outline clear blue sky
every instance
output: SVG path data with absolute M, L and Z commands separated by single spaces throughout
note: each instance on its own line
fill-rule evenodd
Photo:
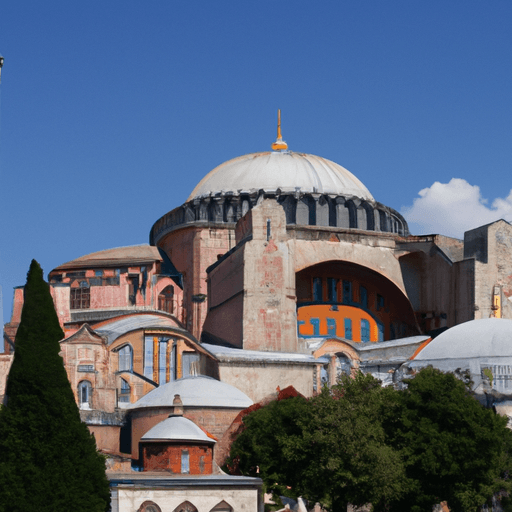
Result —
M 361 179 L 377 200 L 406 214 L 423 189 L 422 207 L 411 212 L 413 234 L 434 231 L 458 236 L 469 227 L 456 217 L 467 206 L 471 228 L 488 221 L 489 215 L 508 216 L 511 207 L 512 113 L 512 2 L 506 1 L 300 1 L 227 2 L 223 1 L 41 1 L 5 0 L 0 11 L 0 53 L 5 57 L 0 91 L 0 283 L 3 289 L 4 321 L 9 319 L 13 287 L 24 283 L 31 258 L 39 260 L 46 274 L 54 267 L 82 255 L 107 248 L 148 242 L 149 229 L 160 216 L 184 202 L 198 181 L 215 166 L 238 155 L 269 149 L 275 137 L 276 110 L 281 107 L 283 136 L 292 150 L 320 155 L 341 164 Z M 466 198 L 453 211 L 453 198 Z M 440 224 L 436 211 L 447 223 Z

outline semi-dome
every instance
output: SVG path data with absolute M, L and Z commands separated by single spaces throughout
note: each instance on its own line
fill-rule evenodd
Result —
M 324 158 L 313 155 L 288 151 L 274 151 L 248 154 L 228 161 L 218 166 L 205 176 L 192 192 L 187 201 L 223 193 L 232 193 L 236 195 L 244 192 L 248 193 L 261 190 L 268 192 L 273 191 L 330 194 L 356 197 L 372 201 L 375 199 L 362 182 L 349 171 L 336 163 Z
M 135 409 L 153 407 L 172 407 L 175 394 L 179 394 L 185 407 L 220 407 L 245 409 L 253 404 L 252 400 L 240 390 L 228 384 L 206 376 L 190 376 L 174 381 L 169 382 L 153 390 L 144 396 L 129 408 Z
M 512 357 L 512 320 L 493 318 L 488 318 L 469 321 L 455 326 L 443 332 L 430 343 L 416 356 L 415 362 L 455 359 L 486 358 Z
M 215 440 L 211 438 L 192 421 L 182 416 L 171 416 L 150 429 L 141 439 L 143 441 L 161 441 L 168 440 L 185 442 L 190 441 L 211 443 L 215 443 Z

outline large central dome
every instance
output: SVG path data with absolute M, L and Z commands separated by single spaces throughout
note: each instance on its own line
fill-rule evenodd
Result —
M 273 151 L 249 154 L 228 161 L 215 168 L 203 178 L 190 195 L 188 201 L 197 198 L 215 195 L 221 193 L 232 193 L 237 195 L 243 192 L 259 191 L 274 192 L 273 191 L 329 194 L 348 196 L 354 196 L 374 202 L 373 196 L 360 180 L 345 168 L 327 159 L 313 155 L 288 151 Z

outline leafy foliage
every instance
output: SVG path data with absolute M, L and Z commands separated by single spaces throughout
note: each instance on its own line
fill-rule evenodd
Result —
M 478 510 L 496 492 L 503 489 L 510 490 L 510 482 L 503 477 L 511 466 L 512 432 L 506 428 L 507 419 L 496 414 L 491 410 L 483 408 L 471 394 L 467 386 L 453 375 L 431 368 L 427 368 L 418 373 L 416 377 L 408 382 L 408 388 L 399 394 L 401 405 L 401 413 L 394 432 L 389 432 L 390 443 L 401 450 L 407 473 L 410 491 L 399 503 L 402 510 L 422 511 L 443 500 L 447 500 L 452 510 L 469 512 Z
M 59 340 L 65 337 L 60 327 L 48 286 L 43 279 L 42 269 L 34 259 L 30 267 L 24 292 L 24 304 L 20 324 L 16 338 L 14 359 L 8 379 L 6 391 L 8 398 L 7 404 L 0 411 L 0 511 L 27 512 L 37 511 L 72 510 L 76 512 L 104 511 L 109 509 L 110 496 L 108 482 L 105 475 L 105 459 L 97 452 L 94 438 L 80 417 L 59 351 Z
M 320 501 L 327 510 L 337 511 L 346 510 L 348 502 L 358 506 L 371 502 L 375 511 L 418 511 L 431 510 L 434 504 L 447 499 L 452 511 L 466 512 L 475 511 L 498 490 L 510 491 L 511 484 L 505 477 L 511 465 L 512 434 L 506 427 L 507 420 L 482 407 L 470 394 L 466 383 L 450 375 L 427 367 L 408 383 L 408 389 L 401 391 L 381 387 L 380 382 L 369 375 L 357 374 L 354 378 L 342 377 L 339 384 L 308 400 L 296 398 L 274 402 L 250 414 L 244 419 L 245 429 L 234 442 L 231 453 L 242 473 L 261 477 L 268 489 L 279 495 L 295 497 L 300 495 L 313 502 Z
M 359 374 L 353 379 L 344 376 L 340 383 L 331 390 L 325 388 L 320 395 L 311 399 L 295 398 L 272 403 L 250 414 L 244 421 L 246 428 L 232 445 L 231 458 L 238 458 L 242 473 L 261 477 L 269 490 L 276 494 L 292 496 L 302 496 L 312 502 L 318 501 L 332 510 L 345 510 L 348 503 L 361 505 L 371 501 L 379 503 L 394 499 L 404 493 L 400 482 L 404 479 L 403 466 L 399 456 L 391 447 L 386 445 L 384 429 L 378 420 L 383 408 L 391 406 L 386 397 L 390 391 L 380 387 L 379 381 L 368 375 Z

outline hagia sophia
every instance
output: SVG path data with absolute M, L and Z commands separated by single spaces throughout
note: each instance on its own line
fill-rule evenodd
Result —
M 247 408 L 270 399 L 290 387 L 307 397 L 336 382 L 337 376 L 360 369 L 381 379 L 384 385 L 400 386 L 402 378 L 428 363 L 447 371 L 469 370 L 477 393 L 486 404 L 501 403 L 507 413 L 512 375 L 512 225 L 502 220 L 465 232 L 463 241 L 438 234 L 410 235 L 406 220 L 396 210 L 379 202 L 359 179 L 341 165 L 321 157 L 289 150 L 282 138 L 279 121 L 277 138 L 269 151 L 236 157 L 209 171 L 182 205 L 175 206 L 151 226 L 149 244 L 107 249 L 76 258 L 51 270 L 48 277 L 57 313 L 65 334 L 60 350 L 83 419 L 95 436 L 98 447 L 109 456 L 114 511 L 137 510 L 150 512 L 261 510 L 260 480 L 226 475 L 219 469 L 228 454 L 233 427 Z M 23 301 L 23 286 L 15 289 L 12 318 L 5 326 L 3 351 L 0 355 L 0 400 L 13 356 Z M 181 489 L 165 501 L 170 489 Z

